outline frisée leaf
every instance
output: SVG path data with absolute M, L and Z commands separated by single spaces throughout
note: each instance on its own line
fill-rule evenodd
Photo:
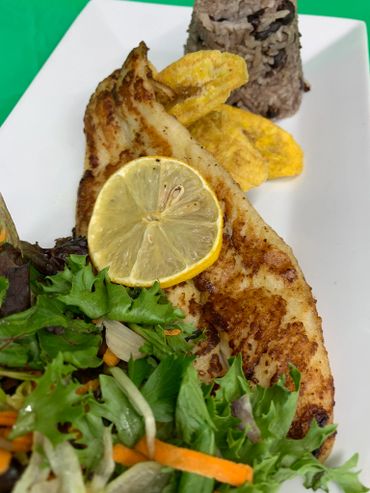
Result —
M 73 423 L 85 413 L 84 403 L 86 396 L 78 395 L 76 391 L 80 384 L 73 381 L 71 374 L 74 369 L 71 365 L 64 364 L 63 358 L 60 352 L 57 357 L 48 365 L 45 372 L 42 377 L 38 378 L 36 388 L 25 400 L 23 407 L 20 409 L 17 421 L 13 428 L 11 435 L 12 439 L 25 434 L 29 432 L 38 431 L 48 438 L 54 446 L 70 438 L 74 438 L 73 433 L 62 433 L 57 426 L 61 423 Z
M 92 266 L 85 255 L 70 255 L 63 271 L 51 276 L 46 276 L 46 283 L 38 283 L 42 292 L 54 295 L 57 299 L 69 307 L 78 311 L 92 319 L 97 319 L 103 317 L 128 323 L 136 323 L 148 325 L 161 324 L 169 324 L 184 317 L 182 311 L 171 304 L 165 296 L 158 283 L 154 283 L 152 287 L 138 290 L 111 283 L 106 270 L 100 271 L 96 276 L 93 272 Z
M 300 383 L 300 373 L 295 367 L 290 367 L 290 377 L 294 387 L 292 391 L 285 386 L 285 379 L 280 378 L 277 383 L 267 388 L 250 384 L 243 374 L 240 354 L 232 362 L 226 375 L 215 382 L 215 391 L 209 394 L 207 402 L 211 417 L 217 428 L 216 435 L 216 443 L 223 456 L 238 462 L 243 462 L 253 465 L 254 471 L 253 484 L 246 484 L 237 488 L 224 485 L 220 487 L 219 492 L 238 493 L 272 493 L 278 490 L 280 485 L 286 480 L 301 476 L 307 488 L 318 489 L 328 492 L 328 483 L 332 481 L 342 488 L 345 493 L 362 493 L 369 490 L 359 482 L 358 472 L 353 470 L 356 465 L 356 456 L 340 467 L 330 468 L 317 460 L 313 454 L 337 428 L 334 424 L 320 427 L 316 420 L 312 421 L 310 428 L 306 435 L 300 439 L 289 438 L 289 430 L 295 415 Z M 254 439 L 233 414 L 233 402 L 240 400 L 243 396 L 247 396 L 252 408 L 253 426 L 258 426 L 258 434 L 254 433 Z

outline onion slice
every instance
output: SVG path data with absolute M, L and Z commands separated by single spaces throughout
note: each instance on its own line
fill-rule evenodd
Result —
M 71 444 L 67 441 L 60 443 L 54 447 L 48 439 L 44 436 L 44 451 L 46 456 L 55 476 L 59 481 L 60 487 L 57 491 L 68 493 L 86 493 L 82 472 L 77 453 Z
M 93 477 L 88 489 L 89 493 L 102 493 L 111 475 L 113 474 L 115 465 L 113 458 L 112 436 L 110 428 L 105 427 L 103 434 L 103 455 L 100 461 L 97 465 L 95 469 Z
M 141 358 L 145 355 L 139 351 L 145 342 L 144 338 L 120 322 L 113 320 L 104 319 L 102 322 L 106 330 L 106 342 L 109 349 L 119 358 L 124 361 L 128 362 L 130 358 L 137 359 Z
M 158 493 L 162 492 L 165 485 L 168 481 L 169 477 L 169 473 L 163 471 L 163 467 L 159 464 L 155 462 L 142 462 L 131 467 L 107 485 L 106 489 L 106 493 L 141 493 L 144 491 L 149 491 L 152 493 Z
M 241 429 L 246 431 L 246 434 L 252 443 L 258 443 L 261 437 L 261 433 L 254 419 L 253 414 L 252 406 L 250 400 L 249 395 L 245 394 L 237 400 L 232 403 L 232 414 L 236 417 L 240 419 L 240 424 L 239 426 Z
M 135 385 L 126 374 L 124 371 L 117 367 L 113 367 L 109 370 L 122 390 L 123 390 L 138 413 L 142 415 L 144 419 L 147 447 L 148 447 L 149 458 L 153 458 L 155 446 L 156 426 L 154 415 L 152 410 L 148 403 Z
M 44 438 L 39 432 L 34 432 L 33 445 L 33 451 L 29 462 L 21 477 L 17 482 L 13 490 L 13 493 L 21 493 L 28 492 L 40 484 L 44 484 L 48 477 L 51 469 L 46 465 L 42 451 L 42 447 Z

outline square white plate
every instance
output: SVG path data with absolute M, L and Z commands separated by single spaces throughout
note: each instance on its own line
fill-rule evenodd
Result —
M 339 426 L 335 449 L 330 461 L 335 464 L 359 451 L 363 482 L 370 484 L 370 223 L 370 139 L 369 76 L 365 24 L 357 21 L 303 15 L 300 19 L 305 77 L 313 88 L 305 96 L 300 110 L 296 116 L 280 123 L 295 136 L 305 151 L 305 170 L 299 178 L 270 182 L 251 192 L 250 198 L 265 220 L 292 246 L 318 301 L 318 310 L 323 319 L 324 334 L 336 383 L 336 407 L 335 418 Z M 150 59 L 159 69 L 182 55 L 191 8 L 108 0 L 94 0 L 84 9 L 26 92 L 0 130 L 0 187 L 22 238 L 49 246 L 55 238 L 70 234 L 73 225 L 77 185 L 82 173 L 84 152 L 83 117 L 85 107 L 98 82 L 121 64 L 130 50 L 143 39 L 150 48 Z M 296 481 L 283 487 L 282 492 L 306 491 Z

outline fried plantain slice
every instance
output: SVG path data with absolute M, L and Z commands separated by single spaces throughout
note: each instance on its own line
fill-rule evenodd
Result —
M 235 181 L 239 184 L 244 192 L 263 183 L 268 177 L 268 161 L 254 145 L 239 122 L 230 117 L 229 113 L 220 106 L 220 109 L 210 113 L 189 127 L 190 134 L 213 155 L 219 163 L 223 165 L 229 172 Z
M 265 179 L 293 176 L 301 173 L 303 166 L 303 152 L 301 148 L 290 134 L 266 118 L 241 109 L 222 104 L 215 110 L 193 124 L 189 129 L 194 138 L 215 156 L 239 184 L 243 190 L 247 190 L 253 186 L 257 186 Z M 262 161 L 266 163 L 267 169 L 267 177 L 263 173 Z
M 229 53 L 223 53 L 217 50 L 205 50 L 187 54 L 158 73 L 153 75 L 156 80 L 170 87 L 177 96 L 166 104 L 166 110 L 186 126 L 191 124 L 216 108 L 227 100 L 231 92 L 248 81 L 247 67 L 244 59 L 237 55 Z

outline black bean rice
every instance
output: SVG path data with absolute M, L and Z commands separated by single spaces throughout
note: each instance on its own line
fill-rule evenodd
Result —
M 304 84 L 300 51 L 300 35 L 298 29 L 298 18 L 296 8 L 296 0 L 195 0 L 188 38 L 185 48 L 186 53 L 205 49 L 215 49 L 232 52 L 243 56 L 247 63 L 249 74 L 249 82 L 232 93 L 228 103 L 254 112 L 270 118 L 282 118 L 294 114 L 299 108 L 303 92 L 308 87 Z

